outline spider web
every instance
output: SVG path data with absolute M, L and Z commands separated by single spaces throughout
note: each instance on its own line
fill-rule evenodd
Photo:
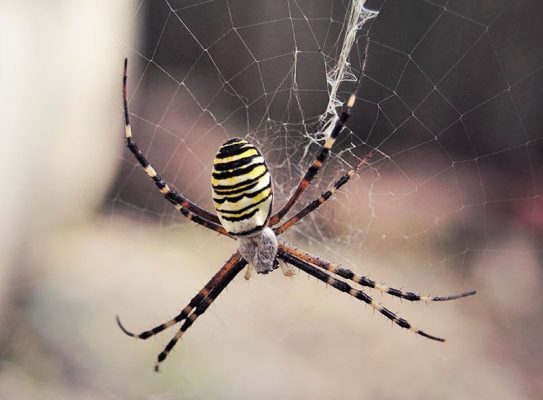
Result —
M 387 240 L 407 243 L 421 235 L 434 244 L 453 226 L 463 238 L 460 248 L 452 249 L 441 260 L 455 256 L 457 263 L 477 253 L 493 250 L 490 237 L 504 218 L 515 218 L 534 245 L 540 229 L 536 217 L 540 208 L 539 187 L 541 134 L 537 118 L 534 86 L 540 81 L 543 57 L 535 35 L 528 26 L 516 32 L 527 8 L 506 1 L 480 2 L 368 2 L 364 10 L 362 3 L 291 1 L 278 2 L 196 1 L 139 2 L 133 27 L 149 26 L 141 45 L 130 46 L 130 104 L 135 135 L 156 167 L 188 197 L 211 210 L 209 182 L 213 155 L 222 142 L 236 136 L 246 137 L 260 147 L 273 171 L 276 196 L 275 208 L 285 200 L 306 169 L 335 117 L 335 111 L 347 97 L 357 79 L 366 36 L 370 31 L 368 66 L 352 117 L 315 185 L 312 196 L 327 188 L 340 172 L 351 168 L 372 149 L 375 153 L 361 180 L 348 186 L 332 207 L 338 226 L 329 230 L 313 218 L 296 232 L 319 241 L 339 236 L 341 240 L 361 239 L 354 234 L 362 234 L 366 251 Z M 125 153 L 119 188 L 113 197 L 113 208 L 126 207 L 167 224 L 180 223 L 175 211 L 149 187 L 131 156 Z M 363 217 L 354 224 L 344 216 L 355 206 Z M 378 20 L 371 10 L 380 10 Z
M 201 1 L 164 0 L 138 2 L 133 21 L 133 35 L 141 33 L 139 44 L 126 40 L 129 60 L 129 104 L 135 138 L 159 172 L 186 196 L 211 211 L 210 178 L 213 157 L 220 144 L 233 137 L 244 137 L 260 147 L 274 176 L 274 208 L 278 210 L 303 175 L 334 121 L 337 110 L 353 89 L 359 74 L 366 36 L 370 36 L 368 63 L 353 113 L 330 158 L 299 206 L 318 195 L 343 173 L 373 150 L 369 165 L 335 199 L 292 229 L 289 238 L 309 242 L 337 255 L 334 242 L 370 257 L 393 250 L 392 265 L 415 251 L 418 268 L 456 272 L 460 283 L 491 262 L 500 274 L 521 260 L 540 263 L 543 230 L 542 173 L 543 135 L 542 130 L 543 36 L 537 14 L 542 12 L 540 3 L 503 0 L 465 1 L 430 0 L 404 1 L 399 0 L 359 2 L 337 1 Z M 118 180 L 109 203 L 111 212 L 128 211 L 146 221 L 156 220 L 163 226 L 186 224 L 152 186 L 128 152 L 123 152 Z

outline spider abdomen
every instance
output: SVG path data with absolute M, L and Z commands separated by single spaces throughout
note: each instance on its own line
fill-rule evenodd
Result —
M 221 146 L 215 158 L 212 175 L 213 200 L 221 225 L 231 234 L 237 236 L 248 236 L 259 233 L 266 225 L 271 212 L 272 198 L 272 192 L 271 175 L 260 151 L 253 145 L 243 139 L 235 138 L 228 141 Z

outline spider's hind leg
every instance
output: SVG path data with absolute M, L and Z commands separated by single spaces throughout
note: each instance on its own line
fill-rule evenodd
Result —
M 172 339 L 168 343 L 162 352 L 158 355 L 156 364 L 155 365 L 155 371 L 158 372 L 160 364 L 165 360 L 169 353 L 184 334 L 197 319 L 201 315 L 202 315 L 213 302 L 235 277 L 246 265 L 246 261 L 240 258 L 237 252 L 216 275 L 219 279 L 214 287 L 209 293 L 207 297 L 203 299 L 185 321 Z
M 362 286 L 371 288 L 392 296 L 414 302 L 420 301 L 427 302 L 438 302 L 454 300 L 474 295 L 476 291 L 470 291 L 452 295 L 444 296 L 427 296 L 421 295 L 408 291 L 399 290 L 377 282 L 368 277 L 356 275 L 350 270 L 320 259 L 310 254 L 281 242 L 280 248 L 310 264 L 327 272 L 352 281 Z
M 278 257 L 291 264 L 303 271 L 338 290 L 347 294 L 365 303 L 394 323 L 402 328 L 407 329 L 419 335 L 435 341 L 444 342 L 444 339 L 427 333 L 416 327 L 409 322 L 378 303 L 371 297 L 361 290 L 358 290 L 350 286 L 347 282 L 337 279 L 293 254 L 287 251 L 280 249 L 278 253 Z

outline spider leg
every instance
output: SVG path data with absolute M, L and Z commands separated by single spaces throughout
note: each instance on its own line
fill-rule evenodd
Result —
M 337 279 L 329 275 L 325 272 L 321 270 L 283 249 L 279 249 L 278 253 L 278 257 L 331 286 L 340 291 L 347 293 L 369 305 L 375 310 L 379 312 L 394 323 L 402 328 L 407 329 L 417 334 L 432 340 L 444 342 L 445 339 L 434 336 L 423 331 L 414 326 L 406 320 L 398 316 L 388 309 L 382 306 L 364 292 L 353 288 L 346 282 Z
M 123 81 L 123 99 L 125 123 L 125 133 L 127 146 L 141 165 L 148 176 L 152 179 L 159 190 L 171 204 L 172 203 L 179 212 L 189 219 L 207 228 L 215 231 L 226 236 L 231 237 L 221 225 L 217 216 L 205 210 L 187 199 L 180 194 L 161 178 L 139 148 L 132 135 L 131 127 L 129 117 L 127 94 L 127 70 L 128 60 L 125 58 Z
M 123 326 L 118 316 L 115 317 L 118 325 L 123 332 L 129 336 L 144 340 L 157 334 L 187 318 L 194 308 L 198 306 L 222 280 L 225 274 L 235 266 L 241 258 L 238 252 L 235 252 L 225 264 L 191 300 L 187 306 L 177 315 L 172 319 L 149 330 L 136 334 L 129 331 Z
M 248 264 L 244 277 L 245 280 L 250 280 L 251 276 L 252 276 L 253 268 L 251 264 Z
M 326 160 L 329 153 L 339 134 L 343 129 L 347 121 L 350 116 L 351 110 L 354 105 L 361 79 L 364 75 L 364 71 L 366 66 L 366 59 L 369 43 L 369 38 L 367 38 L 365 47 L 360 75 L 356 84 L 355 89 L 346 102 L 344 102 L 342 110 L 329 136 L 321 148 L 312 164 L 308 169 L 305 175 L 292 195 L 285 205 L 274 215 L 270 218 L 269 226 L 275 226 L 288 212 L 308 187 Z
M 281 243 L 279 248 L 310 264 L 328 272 L 350 280 L 363 286 L 372 288 L 384 293 L 410 301 L 416 302 L 417 301 L 431 302 L 448 301 L 470 296 L 476 294 L 476 290 L 453 295 L 445 296 L 422 296 L 412 292 L 395 289 L 379 283 L 367 277 L 354 274 L 351 270 L 341 267 L 320 259 L 312 255 L 286 244 Z
M 322 193 L 320 197 L 312 201 L 294 216 L 279 226 L 273 229 L 277 236 L 283 233 L 309 214 L 315 210 L 335 194 L 335 192 L 348 182 L 358 171 L 363 165 L 367 164 L 367 160 L 371 157 L 372 153 L 371 153 L 360 161 L 357 166 L 339 178 L 334 184 L 332 188 Z
M 292 265 L 288 264 L 282 260 L 279 259 L 278 262 L 282 272 L 285 277 L 292 277 L 296 275 L 295 269 Z
M 166 357 L 182 336 L 200 315 L 202 315 L 213 302 L 234 278 L 246 265 L 247 263 L 244 259 L 238 257 L 237 261 L 222 273 L 220 278 L 217 284 L 204 299 L 200 302 L 196 308 L 184 322 L 176 334 L 168 343 L 162 352 L 158 356 L 155 366 L 155 371 L 158 372 L 159 370 L 160 363 L 164 361 Z

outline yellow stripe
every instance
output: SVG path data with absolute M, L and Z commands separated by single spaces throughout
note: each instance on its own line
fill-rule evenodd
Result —
M 331 149 L 331 148 L 335 142 L 335 139 L 333 138 L 328 138 L 325 143 L 324 147 L 327 149 Z
M 215 186 L 220 185 L 224 186 L 237 184 L 237 183 L 245 181 L 245 180 L 254 179 L 266 171 L 266 166 L 261 165 L 254 168 L 249 172 L 242 175 L 224 179 L 216 179 L 212 176 L 212 185 Z
M 356 95 L 352 94 L 351 94 L 349 98 L 347 103 L 347 107 L 352 108 L 354 104 L 356 99 Z
M 145 168 L 145 172 L 151 177 L 155 177 L 157 174 L 153 167 L 150 165 L 149 165 Z
M 255 185 L 255 182 L 251 182 L 246 185 L 244 185 L 234 188 L 230 189 L 224 188 L 219 190 L 222 192 L 224 191 L 225 193 L 216 193 L 215 191 L 216 196 L 228 196 L 229 194 L 228 192 L 236 191 L 240 190 L 240 191 L 248 187 L 249 186 L 253 185 L 257 186 L 261 183 L 261 180 L 259 179 L 257 184 Z M 261 178 L 264 178 L 270 174 L 266 174 Z M 241 191 L 243 192 L 238 193 L 238 195 L 240 195 L 245 192 Z
M 251 206 L 253 204 L 255 204 L 269 196 L 271 190 L 268 188 L 251 200 L 249 204 L 240 204 L 243 208 Z M 239 217 L 253 211 L 253 208 L 252 208 L 238 214 L 224 213 L 219 211 L 217 212 L 226 217 Z M 221 204 L 214 202 L 215 208 L 224 208 L 228 201 L 223 204 Z M 236 207 L 231 209 L 228 209 L 228 211 L 236 211 Z M 257 203 L 256 207 L 260 207 L 262 205 Z
M 241 196 L 246 196 L 257 192 L 264 189 L 265 187 L 270 185 L 271 175 L 268 173 L 262 176 L 261 178 L 256 181 L 256 186 L 254 181 L 251 185 L 255 185 L 248 190 L 246 185 L 238 188 L 232 189 L 234 190 L 238 190 L 240 191 L 232 194 L 232 190 L 223 193 L 217 193 L 214 189 L 213 194 L 214 199 L 225 199 L 233 198 Z

